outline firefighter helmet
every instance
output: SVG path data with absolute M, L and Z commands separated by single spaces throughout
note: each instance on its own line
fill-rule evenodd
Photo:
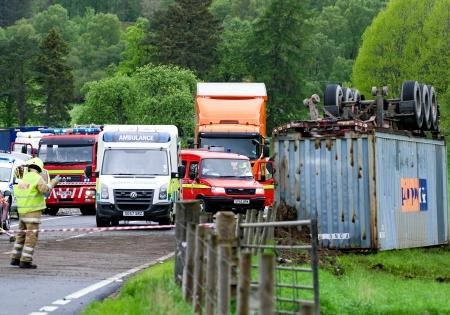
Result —
M 38 158 L 33 158 L 27 161 L 26 162 L 26 166 L 29 168 L 35 169 L 40 173 L 41 173 L 44 167 L 42 160 Z

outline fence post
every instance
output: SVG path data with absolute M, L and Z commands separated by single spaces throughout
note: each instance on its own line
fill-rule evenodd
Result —
M 274 275 L 275 259 L 274 255 L 265 253 L 261 255 L 260 266 L 260 285 L 259 289 L 260 311 L 260 315 L 273 315 L 273 304 L 274 282 Z
M 314 314 L 320 314 L 319 288 L 319 273 L 318 268 L 319 264 L 318 249 L 318 225 L 317 214 L 316 217 L 311 220 L 311 243 L 312 247 L 311 250 L 311 266 L 313 273 L 314 298 Z
M 248 232 L 247 234 L 247 238 L 245 240 L 245 244 L 251 245 L 252 244 L 255 232 L 255 228 L 247 228 Z M 259 211 L 255 209 L 251 209 L 250 212 L 250 218 L 249 223 L 255 223 L 256 221 L 256 217 L 258 212 Z
M 211 231 L 209 236 L 208 243 L 207 254 L 206 287 L 205 292 L 206 308 L 205 315 L 213 315 L 215 307 L 216 302 L 217 282 L 217 263 L 218 261 L 217 256 L 217 235 Z
M 238 289 L 237 310 L 238 315 L 249 315 L 249 300 L 251 280 L 251 260 L 252 254 L 248 251 L 244 252 L 241 252 L 240 257 L 240 273 Z
M 195 245 L 196 224 L 192 223 L 187 223 L 187 232 L 185 266 L 184 264 L 183 275 L 182 289 L 184 299 L 188 302 L 192 302 L 193 292 L 193 282 L 194 276 L 193 278 L 194 269 Z
M 262 232 L 262 228 L 260 227 L 256 228 L 255 227 L 255 232 L 254 237 L 253 244 L 258 245 L 260 245 L 260 241 Z M 258 211 L 257 214 L 257 223 L 263 223 L 264 218 L 263 215 L 263 211 Z M 252 250 L 253 254 L 257 254 L 258 252 L 258 248 L 255 248 Z
M 202 314 L 202 309 L 204 298 L 203 292 L 205 283 L 204 268 L 204 259 L 206 227 L 198 225 L 196 231 L 196 239 L 195 252 L 194 263 L 195 261 L 194 270 L 194 282 L 193 299 L 194 311 L 198 314 Z
M 218 236 L 219 248 L 219 270 L 218 313 L 221 315 L 228 315 L 230 307 L 231 287 L 231 283 L 233 283 L 233 279 L 231 272 L 233 265 L 235 265 L 235 260 L 232 254 L 232 246 L 235 241 L 235 222 L 234 213 L 230 212 L 219 212 L 216 216 L 216 227 Z
M 174 271 L 175 281 L 178 285 L 182 284 L 184 264 L 185 263 L 186 245 L 186 229 L 187 229 L 186 225 L 188 222 L 195 223 L 199 223 L 200 205 L 198 201 L 193 200 L 191 201 L 180 201 L 175 203 L 175 220 L 176 224 L 175 229 L 176 244 L 175 265 Z

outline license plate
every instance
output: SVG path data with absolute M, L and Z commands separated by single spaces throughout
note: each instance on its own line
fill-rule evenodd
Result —
M 142 211 L 123 211 L 123 215 L 126 216 L 144 216 L 144 212 Z
M 58 192 L 58 196 L 62 199 L 67 198 L 71 198 L 71 193 L 69 192 Z
M 235 199 L 234 202 L 234 204 L 250 204 L 250 200 L 246 199 Z

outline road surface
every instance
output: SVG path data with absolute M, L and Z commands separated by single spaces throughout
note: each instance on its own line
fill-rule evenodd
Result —
M 175 247 L 174 230 L 132 230 L 130 231 L 84 232 L 56 232 L 40 233 L 38 245 L 35 250 L 34 263 L 38 264 L 38 269 L 32 270 L 22 269 L 9 265 L 10 259 L 10 252 L 13 245 L 5 235 L 0 235 L 0 308 L 2 314 L 29 314 L 38 315 L 79 314 L 84 307 L 92 301 L 104 298 L 117 290 L 126 278 L 163 258 L 170 256 Z M 72 215 L 67 215 L 61 210 L 57 216 L 44 216 L 41 228 L 95 227 L 95 216 L 81 216 L 72 211 Z M 17 228 L 17 221 L 13 221 L 12 229 Z

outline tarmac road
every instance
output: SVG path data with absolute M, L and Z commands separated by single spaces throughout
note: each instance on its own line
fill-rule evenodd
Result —
M 28 314 L 38 315 L 79 314 L 84 307 L 92 301 L 101 299 L 115 292 L 121 285 L 126 278 L 152 264 L 171 255 L 175 248 L 174 229 L 170 230 L 140 230 L 97 232 L 45 232 L 40 234 L 38 244 L 35 250 L 34 261 L 39 267 L 34 270 L 28 270 L 9 265 L 12 246 L 7 236 L 0 234 L 0 313 L 13 315 Z M 78 211 L 66 215 L 61 210 L 58 216 L 44 216 L 41 228 L 95 227 L 95 216 L 80 216 Z M 17 228 L 17 221 L 13 221 L 12 229 Z M 139 224 L 150 224 L 142 222 L 132 222 Z

